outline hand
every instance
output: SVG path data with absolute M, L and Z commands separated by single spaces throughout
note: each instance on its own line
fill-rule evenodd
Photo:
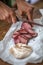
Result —
M 0 20 L 2 21 L 6 21 L 10 23 L 10 22 L 14 22 L 15 23 L 16 22 L 16 18 L 15 14 L 10 7 L 9 7 L 0 1 Z
M 18 11 L 20 14 L 21 16 L 24 11 L 28 17 L 28 20 L 31 21 L 33 20 L 33 13 L 34 7 L 28 3 L 22 0 L 15 0 L 17 1 Z

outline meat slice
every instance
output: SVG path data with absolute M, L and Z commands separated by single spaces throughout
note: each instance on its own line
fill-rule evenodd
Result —
M 25 22 L 24 22 L 21 27 L 23 29 L 28 29 L 26 30 L 31 29 L 32 29 L 31 25 Z
M 29 33 L 34 35 L 36 32 L 35 33 L 32 29 L 28 29 L 27 32 L 29 32 Z
M 35 33 L 32 29 L 31 25 L 25 22 L 24 22 L 21 27 L 21 29 L 24 29 L 31 34 L 35 34 Z
M 13 35 L 19 35 L 19 32 L 17 30 L 16 33 L 15 31 Z
M 17 37 L 17 35 L 13 35 L 13 38 Z
M 24 29 L 20 29 L 20 31 L 18 32 L 22 33 L 26 33 L 28 32 Z
M 16 38 L 14 38 L 15 44 L 20 43 L 26 44 L 27 42 L 27 40 L 20 35 Z
M 32 29 L 31 25 L 25 22 L 24 22 L 21 27 L 20 30 L 19 30 L 15 32 L 14 31 L 13 38 L 15 42 L 15 44 L 20 43 L 27 44 L 28 41 L 33 38 L 37 36 L 37 33 Z
M 20 36 L 18 37 L 20 41 L 20 43 L 26 44 L 27 42 L 27 40 Z
M 12 35 L 15 37 L 13 37 L 15 44 L 19 43 L 20 41 L 18 38 L 19 35 L 14 36 L 16 35 Z
M 38 34 L 39 33 L 34 33 L 36 34 L 32 35 L 32 37 L 36 37 Z
M 19 35 L 20 35 L 19 31 L 15 31 L 13 35 L 13 38 L 15 38 Z
M 20 35 L 21 37 L 27 40 L 28 38 L 26 36 L 22 35 Z
M 18 39 L 14 39 L 15 43 L 15 44 L 20 43 L 20 40 Z
M 24 37 L 28 38 L 26 39 L 31 39 L 33 37 L 29 34 L 24 34 Z

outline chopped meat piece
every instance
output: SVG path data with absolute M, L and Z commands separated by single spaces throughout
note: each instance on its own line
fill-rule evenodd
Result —
M 20 31 L 18 32 L 22 33 L 26 33 L 28 32 L 24 29 L 20 29 Z
M 29 29 L 26 31 L 33 35 L 36 33 L 37 32 L 35 32 L 31 29 Z
M 20 36 L 18 37 L 20 41 L 20 43 L 26 44 L 27 42 L 27 40 Z
M 38 34 L 39 33 L 34 33 L 36 34 L 32 35 L 32 37 L 36 37 Z
M 14 31 L 13 38 L 16 44 L 19 43 L 27 44 L 28 40 L 29 40 L 37 36 L 38 34 L 32 29 L 31 25 L 25 22 L 24 21 L 20 29 L 21 30 L 19 30 L 15 32 Z
M 29 34 L 24 34 L 23 36 L 27 38 L 27 39 L 31 39 L 33 37 Z
M 21 40 L 17 39 L 13 41 L 15 41 L 15 44 L 20 43 L 20 41 Z
M 13 38 L 15 38 L 20 34 L 19 31 L 17 31 L 13 34 Z
M 13 38 L 17 37 L 17 35 L 13 35 Z
M 32 29 L 31 25 L 25 22 L 24 22 L 21 27 L 23 29 L 28 29 L 26 30 L 31 29 Z
M 16 33 L 15 31 L 13 35 L 19 35 L 19 32 L 17 30 Z
M 28 38 L 26 36 L 22 35 L 20 35 L 21 37 L 27 40 Z

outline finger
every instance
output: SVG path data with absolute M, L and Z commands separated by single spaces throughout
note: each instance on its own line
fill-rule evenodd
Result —
M 27 12 L 28 20 L 31 21 L 33 20 L 31 13 Z
M 1 7 L 0 9 L 0 15 L 2 16 L 2 20 L 5 20 L 5 16 L 3 11 Z
M 33 22 L 33 15 L 31 13 L 27 12 L 28 20 L 31 22 Z M 32 28 L 34 25 L 35 24 L 31 24 Z
M 5 7 L 6 6 L 0 5 L 0 7 L 1 7 L 3 11 L 5 16 L 8 17 L 9 14 L 8 13 Z
M 4 3 L 0 2 L 0 4 L 3 8 L 4 6 L 4 8 L 8 13 L 9 14 L 7 15 L 12 14 L 12 12 L 11 8 L 10 8 L 6 5 Z
M 20 15 L 22 15 L 22 11 L 19 5 L 18 7 L 18 11 Z
M 11 8 L 6 5 L 4 3 L 0 1 L 0 5 L 4 6 L 5 9 L 6 9 L 7 12 L 9 12 L 9 13 L 11 12 Z M 10 12 L 9 11 L 10 11 Z
M 11 8 L 10 8 L 4 4 L 2 2 L 0 3 L 4 5 L 1 6 L 5 8 L 4 10 L 6 13 L 5 17 L 6 15 L 7 17 L 10 13 L 10 15 L 13 23 L 14 22 L 16 21 L 16 17 L 12 15 L 12 11 Z M 7 19 L 8 21 L 10 20 L 8 19 Z
M 0 5 L 0 9 L 2 10 L 0 10 L 2 14 L 3 18 L 3 20 L 7 19 L 5 18 L 8 17 L 8 12 L 7 12 L 5 7 L 1 4 Z
M 2 16 L 3 14 L 5 18 L 4 21 L 9 22 L 10 22 L 9 15 L 5 7 L 6 6 L 1 5 L 2 13 L 3 13 Z
M 11 15 L 12 23 L 15 23 L 16 21 L 16 16 L 14 16 L 13 14 Z

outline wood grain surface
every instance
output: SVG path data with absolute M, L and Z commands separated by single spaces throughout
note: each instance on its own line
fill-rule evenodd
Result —
M 9 28 L 11 25 L 12 24 L 8 24 L 10 23 L 0 21 L 0 40 L 2 40 L 7 32 Z M 38 10 L 35 10 L 33 17 L 33 18 L 37 18 L 41 17 L 41 16 Z M 33 4 L 39 8 L 43 8 L 43 0 L 35 4 Z M 11 64 L 7 64 L 9 63 L 3 62 L 0 58 L 0 65 L 9 65 Z M 43 62 L 39 64 L 33 64 L 29 63 L 26 65 L 43 65 Z

